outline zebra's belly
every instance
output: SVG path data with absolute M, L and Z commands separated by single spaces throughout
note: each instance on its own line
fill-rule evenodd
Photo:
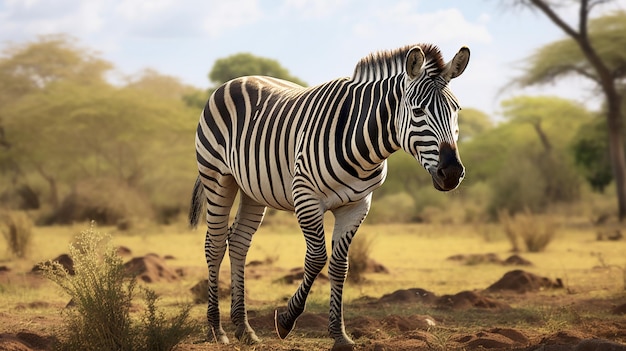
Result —
M 282 167 L 275 162 L 269 162 L 257 163 L 252 161 L 241 167 L 234 167 L 230 170 L 242 192 L 259 203 L 271 208 L 279 210 L 290 211 L 294 211 L 294 203 L 292 193 L 292 187 L 293 177 L 289 170 Z

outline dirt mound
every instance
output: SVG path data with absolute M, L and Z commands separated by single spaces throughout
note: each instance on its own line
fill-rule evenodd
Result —
M 208 303 L 208 279 L 201 280 L 190 289 L 194 298 L 194 302 L 197 304 L 204 303 Z M 218 283 L 218 299 L 225 299 L 230 297 L 231 291 L 230 284 L 224 283 L 221 279 Z
M 626 314 L 626 303 L 619 305 L 612 309 L 611 313 L 617 315 L 622 315 Z
M 466 265 L 472 265 L 489 263 L 502 264 L 503 261 L 494 253 L 488 253 L 484 254 L 461 254 L 450 256 L 446 260 L 457 261 Z
M 167 282 L 171 282 L 180 279 L 175 270 L 167 266 L 164 259 L 155 254 L 149 254 L 142 257 L 136 257 L 124 264 L 125 267 L 128 273 L 136 276 L 143 281 L 148 283 L 164 281 Z
M 20 332 L 16 334 L 0 334 L 0 350 L 13 351 L 25 351 L 46 350 L 50 349 L 54 339 L 50 337 L 43 337 L 34 333 L 24 332 Z
M 384 295 L 379 299 L 378 299 L 377 303 L 414 303 L 433 304 L 438 298 L 435 294 L 429 291 L 419 288 L 413 288 L 409 289 L 403 290 L 398 290 L 389 294 Z
M 505 273 L 503 277 L 495 283 L 488 287 L 487 291 L 493 292 L 500 291 L 512 291 L 520 293 L 524 293 L 528 292 L 554 288 L 561 288 L 564 286 L 559 278 L 556 282 L 545 277 L 541 277 L 531 273 L 521 270 L 516 270 Z
M 463 310 L 471 308 L 481 308 L 495 310 L 504 310 L 512 308 L 508 304 L 483 296 L 476 292 L 470 291 L 463 291 L 453 295 L 442 295 L 436 302 L 436 306 L 440 308 L 446 308 L 456 310 Z
M 507 266 L 530 266 L 533 264 L 531 262 L 518 255 L 513 255 L 502 261 L 495 253 L 487 253 L 485 254 L 459 254 L 447 257 L 447 260 L 456 261 L 465 265 L 491 264 L 495 264 Z
M 275 280 L 274 283 L 280 283 L 289 284 L 298 283 L 303 280 L 304 272 L 304 267 L 297 267 L 291 269 L 288 274 L 280 278 Z M 322 273 L 317 276 L 316 281 L 329 281 L 329 277 Z
M 120 256 L 128 256 L 132 255 L 132 250 L 129 248 L 125 246 L 118 246 L 116 249 L 116 254 Z
M 569 330 L 565 331 L 561 331 L 545 337 L 541 339 L 537 345 L 524 349 L 524 351 L 536 350 L 557 351 L 626 351 L 626 345 L 621 344 L 611 341 L 597 338 L 590 334 L 578 331 Z M 536 347 L 541 344 L 541 348 Z
M 485 349 L 508 349 L 517 346 L 524 346 L 528 344 L 529 338 L 518 330 L 507 328 L 493 328 L 493 329 L 476 332 L 475 334 L 461 335 L 452 338 L 452 341 L 459 344 L 459 349 L 463 349 L 472 350 L 476 349 L 480 350 Z
M 375 340 L 387 339 L 392 335 L 420 330 L 427 330 L 436 325 L 434 318 L 426 315 L 412 315 L 408 316 L 390 315 L 385 317 L 381 320 L 366 316 L 359 316 L 352 319 L 348 319 L 345 325 L 355 339 L 364 338 Z
M 525 266 L 533 266 L 532 262 L 529 261 L 518 255 L 514 254 L 503 261 L 503 265 Z
M 417 315 L 405 316 L 391 315 L 383 318 L 382 323 L 386 330 L 390 330 L 403 332 L 415 330 L 419 329 L 422 330 L 427 330 L 437 324 L 434 318 L 426 315 Z
M 42 262 L 34 266 L 31 270 L 33 273 L 41 271 L 42 267 L 47 265 L 51 262 L 57 262 L 71 275 L 75 275 L 74 264 L 72 258 L 67 254 L 62 254 L 57 257 L 49 261 Z
M 376 261 L 370 258 L 367 261 L 364 273 L 372 273 L 389 274 L 389 270 L 383 265 Z

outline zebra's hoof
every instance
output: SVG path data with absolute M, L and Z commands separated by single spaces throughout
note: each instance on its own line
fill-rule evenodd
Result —
M 253 330 L 243 327 L 236 330 L 235 335 L 240 342 L 249 345 L 260 343 L 261 341 L 258 337 Z
M 331 350 L 332 351 L 353 351 L 355 346 L 354 342 L 350 340 L 342 340 L 340 341 L 335 341 L 335 342 Z
M 278 310 L 275 310 L 275 329 L 279 338 L 281 339 L 285 339 L 294 327 L 296 323 L 292 323 L 290 327 L 285 327 L 284 325 L 284 321 L 283 314 L 278 315 Z
M 220 344 L 229 344 L 229 340 L 225 333 L 213 333 L 215 334 L 210 334 L 208 337 L 208 341 L 211 342 L 211 341 Z

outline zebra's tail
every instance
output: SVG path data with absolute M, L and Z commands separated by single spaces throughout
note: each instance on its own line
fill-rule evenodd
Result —
M 203 186 L 200 180 L 200 177 L 198 177 L 195 182 L 192 193 L 190 208 L 189 213 L 189 224 L 190 228 L 196 228 L 200 219 L 201 213 L 203 209 L 204 200 L 203 197 Z

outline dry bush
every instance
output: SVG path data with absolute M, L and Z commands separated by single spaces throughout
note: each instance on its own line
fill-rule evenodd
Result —
M 414 221 L 416 218 L 416 212 L 415 201 L 408 193 L 398 193 L 387 195 L 379 199 L 375 199 L 372 206 L 369 214 L 367 218 L 367 223 L 406 223 Z
M 188 321 L 190 306 L 184 307 L 178 315 L 169 320 L 156 309 L 157 294 L 148 289 L 144 289 L 147 310 L 139 323 L 130 316 L 131 303 L 135 294 L 136 282 L 135 277 L 129 277 L 121 259 L 103 235 L 93 232 L 93 224 L 89 229 L 80 233 L 75 244 L 70 245 L 70 255 L 74 263 L 75 274 L 71 275 L 57 262 L 49 262 L 40 266 L 45 276 L 60 286 L 72 299 L 74 306 L 64 312 L 64 321 L 57 346 L 58 350 L 126 350 L 130 351 L 157 350 L 171 350 L 187 336 L 198 330 L 198 325 Z
M 154 212 L 148 200 L 139 190 L 114 179 L 104 178 L 98 178 L 81 181 L 69 195 L 65 197 L 58 208 L 48 218 L 44 220 L 44 224 L 68 224 L 93 220 L 102 225 L 117 225 L 120 230 L 130 229 L 137 220 L 154 218 Z
M 556 234 L 557 226 L 554 220 L 550 217 L 532 214 L 529 210 L 526 210 L 511 217 L 507 211 L 500 211 L 498 215 L 500 223 L 503 227 L 504 231 L 512 246 L 512 251 L 516 252 L 520 252 L 520 243 L 522 243 L 528 252 L 542 252 L 554 238 Z
M 347 278 L 351 282 L 359 284 L 364 282 L 365 280 L 364 274 L 368 268 L 373 240 L 366 236 L 356 236 L 350 245 L 348 259 L 349 268 Z
M 28 253 L 30 247 L 33 227 L 33 223 L 26 213 L 15 211 L 8 211 L 0 213 L 0 230 L 7 244 L 7 247 L 11 254 L 19 258 L 24 258 Z

